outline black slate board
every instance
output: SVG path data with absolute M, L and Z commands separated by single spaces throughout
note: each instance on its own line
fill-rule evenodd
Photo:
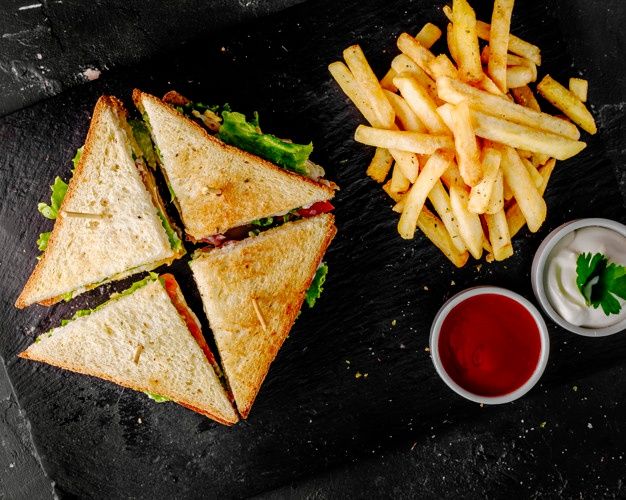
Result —
M 371 0 L 338 7 L 330 0 L 309 2 L 267 19 L 226 32 L 157 61 L 109 74 L 99 80 L 0 120 L 2 207 L 0 211 L 0 246 L 5 250 L 1 265 L 3 322 L 0 349 L 20 402 L 32 426 L 33 437 L 45 468 L 61 494 L 98 497 L 241 496 L 260 492 L 360 456 L 416 439 L 446 426 L 446 420 L 496 419 L 506 408 L 484 415 L 480 408 L 453 395 L 437 377 L 425 349 L 431 319 L 444 300 L 457 291 L 476 284 L 503 285 L 531 297 L 528 273 L 534 249 L 548 232 L 566 220 L 588 216 L 605 216 L 625 222 L 624 186 L 616 182 L 616 160 L 623 159 L 623 121 L 597 108 L 601 132 L 578 158 L 559 164 L 547 194 L 549 218 L 538 235 L 520 234 L 516 241 L 516 256 L 502 264 L 473 264 L 457 271 L 421 237 L 409 243 L 399 240 L 387 198 L 362 172 L 373 151 L 351 141 L 354 128 L 361 120 L 328 76 L 325 66 L 353 42 L 360 42 L 380 74 L 395 52 L 393 36 L 429 21 L 444 25 L 439 3 Z M 342 188 L 336 200 L 339 233 L 327 256 L 331 271 L 324 296 L 313 311 L 304 311 L 272 368 L 248 421 L 229 429 L 171 404 L 156 405 L 141 395 L 98 381 L 16 359 L 15 355 L 38 335 L 87 302 L 93 306 L 124 285 L 107 286 L 69 304 L 18 311 L 11 307 L 34 262 L 36 235 L 49 226 L 35 211 L 36 202 L 48 197 L 48 187 L 55 174 L 67 175 L 73 150 L 81 144 L 96 97 L 106 91 L 127 100 L 134 85 L 157 93 L 174 86 L 193 98 L 231 103 L 236 109 L 260 112 L 263 128 L 298 141 L 314 140 L 314 158 Z M 537 5 L 519 2 L 514 18 L 514 31 L 543 47 L 544 67 L 560 80 L 583 68 L 591 84 L 590 102 L 615 104 L 596 64 L 572 67 L 566 44 L 556 17 L 563 5 L 553 1 Z M 541 385 L 527 397 L 534 398 L 565 380 L 618 364 L 626 353 L 626 339 L 621 335 L 599 340 L 577 338 L 551 326 L 553 353 Z M 174 267 L 196 312 L 201 312 L 196 292 L 181 262 Z M 486 1 L 478 6 L 479 17 L 488 18 Z M 582 50 L 575 55 L 588 63 L 590 52 Z M 620 75 L 617 68 L 607 68 L 608 73 Z M 369 377 L 354 378 L 357 370 Z

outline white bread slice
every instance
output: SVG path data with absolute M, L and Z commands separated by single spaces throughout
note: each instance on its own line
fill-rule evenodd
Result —
M 120 101 L 111 96 L 103 96 L 97 101 L 83 151 L 61 206 L 47 247 L 16 302 L 19 309 L 37 302 L 49 306 L 71 291 L 74 295 L 113 279 L 119 279 L 141 271 L 151 270 L 182 255 L 184 251 L 173 251 L 158 214 L 153 197 L 147 189 L 132 156 L 134 140 L 126 121 L 126 111 Z M 66 212 L 82 214 L 96 214 L 95 218 L 66 215 Z
M 285 213 L 292 209 L 327 200 L 335 196 L 333 188 L 281 168 L 270 162 L 225 143 L 210 134 L 202 127 L 156 97 L 135 89 L 132 96 L 135 104 L 148 120 L 153 139 L 160 152 L 162 169 L 176 196 L 177 203 L 188 237 L 196 241 L 251 222 L 257 219 Z
M 217 375 L 172 302 L 166 290 L 159 280 L 155 280 L 134 292 L 116 299 L 88 315 L 71 321 L 67 324 L 41 336 L 39 340 L 18 356 L 23 358 L 42 362 L 76 372 L 101 378 L 138 391 L 156 393 L 205 415 L 221 423 L 230 425 L 238 421 L 237 415 Z
M 242 241 L 201 253 L 189 263 L 203 301 L 203 305 L 216 341 L 225 375 L 242 418 L 246 418 L 272 362 L 289 333 L 302 305 L 306 293 L 327 248 L 335 234 L 334 217 L 329 213 L 282 225 Z M 264 328 L 258 313 L 257 308 L 265 324 Z

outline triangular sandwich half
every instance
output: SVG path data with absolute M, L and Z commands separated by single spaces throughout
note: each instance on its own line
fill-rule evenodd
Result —
M 144 392 L 157 401 L 171 400 L 229 426 L 238 421 L 238 417 L 216 372 L 218 368 L 202 334 L 198 319 L 188 307 L 173 276 L 167 274 L 159 277 L 155 275 L 136 283 L 126 291 L 112 297 L 109 301 L 93 310 L 81 311 L 73 319 L 43 335 L 19 356 L 23 358 L 42 362 L 76 372 L 101 378 L 131 389 Z
M 126 120 L 126 111 L 120 101 L 111 96 L 102 96 L 97 102 L 84 147 L 68 187 L 59 179 L 55 180 L 68 190 L 64 195 L 53 192 L 53 207 L 47 207 L 47 217 L 56 219 L 45 250 L 16 302 L 18 309 L 36 303 L 50 305 L 62 299 L 68 299 L 100 284 L 152 269 L 172 261 L 185 253 L 182 243 L 169 221 L 152 176 L 144 164 L 141 151 Z
M 290 171 L 260 157 L 224 142 L 215 135 L 210 134 L 207 129 L 186 116 L 178 109 L 149 94 L 136 90 L 132 93 L 134 101 L 149 127 L 160 158 L 161 167 L 175 198 L 188 238 L 193 241 L 208 240 L 231 229 L 249 224 L 259 219 L 285 214 L 291 210 L 330 200 L 334 195 L 334 186 Z
M 336 232 L 334 217 L 329 213 L 288 223 L 265 231 L 256 236 L 218 248 L 199 251 L 190 263 L 220 355 L 225 376 L 242 417 L 246 418 L 271 364 L 289 333 L 299 313 L 306 295 L 313 282 L 325 252 Z

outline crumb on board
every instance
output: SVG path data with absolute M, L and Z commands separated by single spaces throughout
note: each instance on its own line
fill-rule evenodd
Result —
M 394 318 L 391 322 L 392 327 L 393 326 L 396 326 L 397 322 L 396 318 L 395 320 Z
M 86 80 L 91 81 L 97 80 L 100 76 L 101 75 L 101 71 L 99 69 L 88 67 L 82 73 L 83 76 Z

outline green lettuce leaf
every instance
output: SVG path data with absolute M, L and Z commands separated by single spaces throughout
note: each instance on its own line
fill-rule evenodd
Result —
M 147 391 L 143 392 L 151 399 L 158 403 L 161 403 L 171 401 L 169 398 L 162 396 L 158 394 Z
M 43 216 L 49 219 L 56 219 L 58 216 L 58 211 L 67 191 L 68 186 L 58 175 L 55 179 L 54 183 L 51 187 L 52 192 L 50 205 L 42 202 L 38 203 L 38 210 Z
M 326 263 L 322 263 L 317 270 L 313 280 L 310 286 L 305 295 L 305 300 L 310 308 L 314 307 L 316 300 L 320 297 L 323 290 L 323 285 L 326 279 L 328 271 L 328 267 Z
M 159 209 L 158 215 L 167 234 L 172 249 L 179 252 L 182 248 L 182 242 L 176 232 L 171 226 L 169 222 L 163 213 Z
M 73 167 L 72 168 L 72 173 L 73 173 L 79 162 L 82 155 L 84 146 L 81 146 L 81 147 L 77 149 L 75 155 L 72 160 Z
M 255 115 L 254 121 L 248 122 L 244 114 L 235 112 L 222 111 L 223 122 L 218 133 L 219 138 L 227 143 L 264 158 L 286 169 L 307 176 L 306 162 L 313 148 L 312 144 L 302 145 L 288 142 L 280 139 L 270 134 L 262 134 L 258 123 L 258 115 Z
M 42 252 L 46 250 L 49 240 L 51 233 L 52 232 L 44 232 L 39 235 L 37 242 L 38 249 Z
M 271 217 L 266 217 L 268 218 L 263 218 L 252 221 L 252 225 L 260 227 L 267 227 L 273 224 L 275 218 Z
M 143 158 L 150 167 L 154 169 L 156 166 L 158 157 L 153 144 L 148 126 L 143 120 L 129 120 L 129 125 L 131 126 L 134 137 L 142 153 Z

